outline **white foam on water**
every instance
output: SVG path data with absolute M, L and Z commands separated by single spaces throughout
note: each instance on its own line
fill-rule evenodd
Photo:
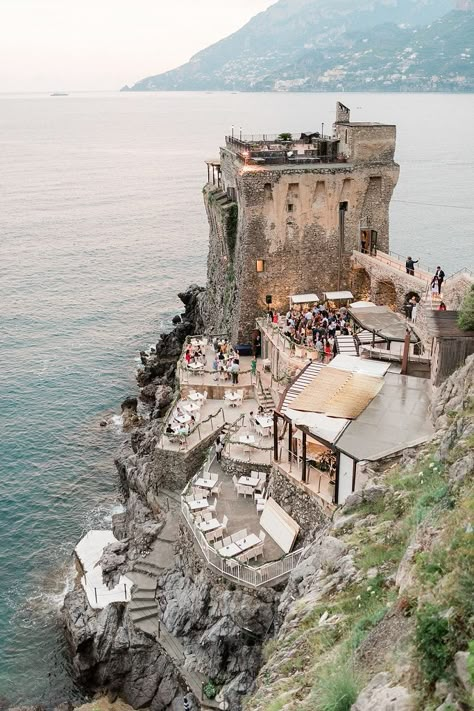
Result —
M 122 433 L 123 431 L 123 419 L 122 415 L 113 415 L 110 419 L 110 423 L 117 432 Z

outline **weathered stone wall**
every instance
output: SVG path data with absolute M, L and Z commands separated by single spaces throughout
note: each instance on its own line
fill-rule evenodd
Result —
M 242 476 L 248 476 L 251 471 L 263 471 L 270 473 L 272 469 L 271 465 L 257 465 L 251 462 L 247 462 L 230 458 L 225 454 L 223 454 L 221 464 L 223 471 L 231 477 L 235 475 L 238 478 Z
M 329 519 L 328 515 L 323 511 L 315 497 L 308 494 L 298 482 L 285 475 L 278 469 L 274 466 L 270 481 L 269 492 L 273 499 L 301 526 L 301 533 L 304 538 L 313 538 L 315 533 L 327 523 Z
M 204 463 L 209 449 L 220 430 L 213 433 L 206 438 L 198 445 L 189 451 L 173 451 L 157 447 L 154 452 L 152 463 L 154 475 L 152 482 L 153 488 L 157 491 L 162 488 L 166 488 L 175 491 L 181 492 L 192 477 Z
M 378 231 L 380 249 L 388 249 L 389 218 L 389 202 L 398 179 L 399 167 L 393 160 L 395 137 L 395 127 L 344 124 L 350 134 L 350 163 L 320 164 L 275 168 L 246 165 L 228 148 L 221 149 L 222 189 L 234 188 L 238 205 L 238 219 L 233 252 L 226 249 L 225 225 L 212 202 L 213 188 L 206 187 L 204 191 L 210 226 L 210 243 L 208 269 L 208 303 L 207 314 L 211 328 L 230 323 L 233 340 L 248 341 L 257 316 L 266 312 L 266 295 L 272 295 L 272 307 L 280 311 L 287 310 L 291 293 L 320 293 L 338 288 L 339 275 L 341 288 L 348 288 L 350 280 L 350 257 L 353 249 L 360 245 L 360 224 L 368 224 Z M 344 241 L 340 246 L 340 203 L 347 203 L 347 210 L 344 214 Z M 256 267 L 257 260 L 264 260 L 264 272 L 258 273 Z
M 223 191 L 212 185 L 206 185 L 203 191 L 204 199 L 210 230 L 208 260 L 207 297 L 203 306 L 203 314 L 207 332 L 217 334 L 225 334 L 230 333 L 229 326 L 237 295 L 235 272 L 235 261 L 237 230 L 237 205 L 221 197 Z

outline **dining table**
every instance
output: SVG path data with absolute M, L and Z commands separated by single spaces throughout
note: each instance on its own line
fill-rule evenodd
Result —
M 186 403 L 182 405 L 182 408 L 186 411 L 190 413 L 196 412 L 200 410 L 199 406 L 191 402 L 190 403 Z
M 190 422 L 191 421 L 191 417 L 188 415 L 185 414 L 181 415 L 174 415 L 174 419 L 179 423 L 182 424 L 186 424 Z
M 208 521 L 203 521 L 197 524 L 200 531 L 207 533 L 218 529 L 221 527 L 221 523 L 218 521 L 219 520 L 215 518 Z
M 261 427 L 264 429 L 271 428 L 273 424 L 273 418 L 266 415 L 258 415 L 255 419 L 256 423 Z
M 191 511 L 197 511 L 205 509 L 209 507 L 208 498 L 203 498 L 205 499 L 201 499 L 188 502 L 189 507 Z
M 212 489 L 218 484 L 217 480 L 208 479 L 204 478 L 199 478 L 194 482 L 194 486 L 198 487 L 202 489 Z
M 235 544 L 237 543 L 230 543 L 230 544 L 218 550 L 218 552 L 222 557 L 227 558 L 231 558 L 237 555 L 241 552 L 241 549 Z
M 245 444 L 250 444 L 255 443 L 255 437 L 252 435 L 242 435 L 244 436 L 240 436 L 239 439 L 240 443 Z
M 204 369 L 204 364 L 200 362 L 193 362 L 188 364 L 188 369 L 196 371 Z
M 246 476 L 244 475 L 239 478 L 238 483 L 240 485 L 251 486 L 249 487 L 255 488 L 258 484 L 260 480 L 261 479 L 250 476 Z
M 202 401 L 204 399 L 204 395 L 201 393 L 197 392 L 193 392 L 188 395 L 188 397 L 191 401 L 196 402 Z
M 246 537 L 235 542 L 235 544 L 239 549 L 240 551 L 244 551 L 249 549 L 261 543 L 261 539 L 255 534 L 251 533 Z

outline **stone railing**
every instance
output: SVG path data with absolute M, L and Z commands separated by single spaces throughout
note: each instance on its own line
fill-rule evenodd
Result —
M 192 515 L 184 499 L 193 484 L 191 480 L 182 493 L 181 500 L 181 511 L 209 567 L 225 577 L 233 580 L 234 582 L 254 588 L 258 588 L 270 584 L 275 584 L 283 578 L 290 574 L 300 562 L 306 549 L 301 548 L 284 556 L 278 560 L 253 567 L 242 563 L 234 558 L 229 559 L 221 556 L 218 551 L 210 546 L 203 533 L 195 527 Z

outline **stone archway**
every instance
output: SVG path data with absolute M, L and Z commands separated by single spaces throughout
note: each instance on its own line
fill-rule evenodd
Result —
M 391 280 L 382 280 L 377 282 L 374 292 L 374 300 L 377 305 L 384 305 L 395 311 L 397 310 L 398 301 L 396 288 Z
M 370 300 L 371 294 L 371 280 L 369 275 L 365 268 L 360 267 L 356 267 L 352 269 L 351 290 L 357 300 Z

